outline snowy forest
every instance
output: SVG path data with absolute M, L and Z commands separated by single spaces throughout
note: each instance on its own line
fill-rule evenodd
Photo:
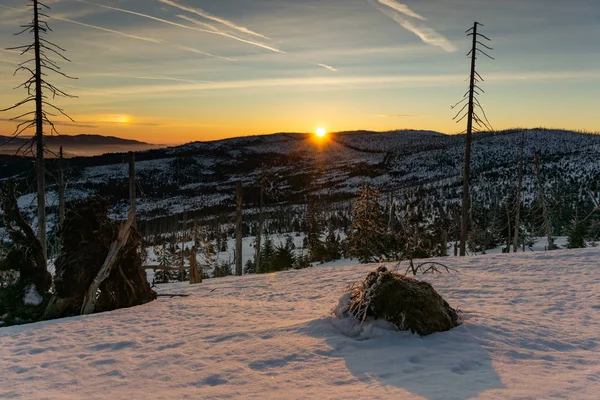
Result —
M 484 108 L 485 63 L 498 62 L 485 26 L 475 21 L 462 38 L 469 47 L 463 70 L 470 66 L 463 97 L 450 108 L 461 134 L 415 129 L 294 132 L 165 145 L 128 141 L 142 150 L 83 156 L 68 147 L 51 148 L 47 138 L 61 136 L 60 128 L 76 125 L 64 104 L 76 104 L 69 67 L 78 58 L 53 41 L 52 22 L 60 21 L 154 44 L 166 42 L 55 16 L 50 9 L 61 1 L 30 0 L 26 10 L 0 5 L 0 9 L 27 13 L 32 20 L 16 31 L 23 44 L 3 51 L 22 57 L 15 72 L 23 98 L 13 104 L 0 104 L 0 122 L 11 122 L 16 130 L 0 138 L 0 360 L 0 398 L 178 398 L 399 398 L 412 400 L 561 398 L 596 399 L 600 382 L 598 276 L 600 229 L 600 133 L 536 127 L 495 130 L 487 116 L 494 116 L 494 107 Z M 158 0 L 164 13 L 168 6 L 211 22 L 176 15 L 194 27 L 128 9 L 98 4 L 104 12 L 118 12 L 284 54 L 276 48 L 255 41 L 272 39 L 199 9 L 170 0 Z M 428 44 L 454 53 L 455 47 L 426 24 L 428 20 L 395 0 L 367 2 Z M 204 85 L 215 83 L 143 75 L 131 79 Z M 96 135 L 92 140 L 126 147 L 125 139 Z M 234 63 L 239 60 L 192 49 L 195 54 Z M 311 61 L 306 63 L 337 74 L 335 67 Z M 225 26 L 244 39 L 211 25 Z M 130 124 L 128 115 L 113 123 Z M 73 142 L 91 139 L 81 134 Z M 146 123 L 148 131 L 161 125 Z M 393 114 L 404 119 L 418 115 Z

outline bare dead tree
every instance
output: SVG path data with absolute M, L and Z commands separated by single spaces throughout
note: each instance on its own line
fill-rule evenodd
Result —
M 479 85 L 484 80 L 476 69 L 477 56 L 482 55 L 494 59 L 485 51 L 494 49 L 481 42 L 480 38 L 490 41 L 488 37 L 478 32 L 478 26 L 484 26 L 476 21 L 473 27 L 466 31 L 467 35 L 472 37 L 472 48 L 467 54 L 471 59 L 471 70 L 469 80 L 469 89 L 458 103 L 450 108 L 454 109 L 463 105 L 453 119 L 458 123 L 467 118 L 466 140 L 466 145 L 463 178 L 463 187 L 462 210 L 460 237 L 460 256 L 466 256 L 467 229 L 468 225 L 470 204 L 469 200 L 470 182 L 471 145 L 473 132 L 478 129 L 486 129 L 491 131 L 492 129 L 484 109 L 477 97 L 485 92 Z M 487 50 L 481 50 L 482 47 Z
M 256 273 L 260 273 L 261 269 L 261 243 L 264 227 L 265 216 L 264 207 L 266 198 L 275 198 L 280 194 L 276 188 L 276 185 L 278 177 L 271 169 L 269 169 L 262 163 L 259 180 L 260 189 L 259 202 L 259 213 L 258 230 L 256 234 L 255 265 Z
M 243 273 L 242 255 L 243 215 L 243 189 L 241 180 L 238 180 L 236 186 L 237 209 L 236 214 L 236 239 L 235 260 L 236 264 L 235 269 L 235 274 L 240 277 Z
M 264 198 L 266 187 L 266 176 L 265 169 L 264 165 L 261 165 L 260 179 L 259 184 L 260 188 L 259 211 L 259 215 L 258 228 L 256 234 L 256 238 L 255 245 L 256 243 L 255 254 L 255 267 L 256 273 L 260 273 L 261 269 L 261 243 L 264 221 Z
M 511 239 L 511 219 L 509 203 L 508 201 L 506 204 L 507 225 L 507 236 L 508 234 L 507 240 L 507 244 L 506 253 L 510 253 Z
M 59 152 L 59 163 L 58 186 L 59 210 L 59 222 L 62 227 L 65 217 L 65 190 L 64 167 L 64 159 L 63 148 L 61 145 Z
M 33 17 L 31 22 L 21 26 L 22 30 L 15 35 L 19 35 L 27 33 L 33 35 L 33 43 L 7 49 L 20 51 L 21 55 L 25 55 L 29 58 L 18 65 L 14 75 L 23 71 L 29 78 L 16 88 L 24 88 L 27 92 L 27 97 L 10 107 L 0 110 L 4 112 L 34 104 L 35 110 L 23 113 L 10 119 L 18 123 L 13 135 L 13 139 L 19 136 L 30 128 L 35 128 L 35 136 L 18 149 L 17 153 L 27 146 L 32 153 L 35 145 L 37 188 L 38 227 L 38 237 L 42 245 L 45 258 L 47 254 L 45 198 L 44 141 L 44 124 L 50 127 L 49 134 L 58 133 L 49 117 L 61 115 L 73 121 L 65 112 L 50 101 L 58 97 L 74 97 L 61 90 L 49 82 L 47 78 L 50 73 L 55 73 L 64 77 L 74 79 L 63 72 L 56 62 L 50 56 L 56 57 L 64 61 L 71 61 L 62 54 L 66 51 L 57 45 L 43 38 L 51 29 L 44 19 L 50 17 L 42 11 L 50 8 L 38 0 L 31 0 L 29 5 L 32 9 Z
M 190 284 L 195 284 L 202 283 L 202 275 L 198 267 L 197 260 L 197 250 L 196 246 L 192 246 L 190 253 L 189 264 L 189 270 Z
M 136 213 L 136 203 L 135 168 L 135 152 L 128 152 L 129 176 L 129 189 L 130 205 L 130 209 L 133 210 L 134 217 L 133 226 L 135 229 L 137 226 L 135 217 Z
M 519 245 L 520 212 L 522 199 L 522 187 L 524 168 L 524 145 L 525 141 L 524 136 L 524 130 L 521 134 L 519 165 L 518 178 L 515 196 L 515 222 L 513 238 L 513 252 L 517 252 Z
M 549 217 L 542 178 L 541 171 L 540 159 L 538 154 L 536 154 L 535 159 L 536 175 L 537 179 L 538 191 L 538 195 L 540 199 L 542 207 L 542 212 L 544 224 L 548 240 L 548 250 L 554 250 L 554 245 L 552 231 L 552 226 Z

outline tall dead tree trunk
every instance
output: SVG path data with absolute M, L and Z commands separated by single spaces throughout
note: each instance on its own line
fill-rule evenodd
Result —
M 236 260 L 235 272 L 237 276 L 241 276 L 243 272 L 242 265 L 242 239 L 243 231 L 242 233 L 243 213 L 243 193 L 242 182 L 238 180 L 236 187 L 237 202 L 236 223 L 236 247 L 235 262 Z
M 513 252 L 517 253 L 519 245 L 520 212 L 522 197 L 522 187 L 524 167 L 524 131 L 522 131 L 520 146 L 519 168 L 515 199 L 515 222 L 513 238 Z
M 468 105 L 467 128 L 466 134 L 463 179 L 462 212 L 460 238 L 460 256 L 466 256 L 466 251 L 467 234 L 469 215 L 470 201 L 470 174 L 471 152 L 471 148 L 473 125 L 474 99 L 475 83 L 476 61 L 477 31 L 478 22 L 475 22 L 473 29 L 473 39 L 471 59 L 471 67 L 469 93 Z
M 59 153 L 59 162 L 58 185 L 59 209 L 59 222 L 62 227 L 65 217 L 65 194 L 64 163 L 64 159 L 63 148 L 61 145 Z
M 47 258 L 46 222 L 45 199 L 45 179 L 44 156 L 43 119 L 43 104 L 41 58 L 40 35 L 40 27 L 38 1 L 33 0 L 34 16 L 33 24 L 34 38 L 35 74 L 35 120 L 36 164 L 37 196 L 38 228 L 38 238 L 42 246 L 44 257 Z
M 535 159 L 536 173 L 538 188 L 538 194 L 540 198 L 542 205 L 542 212 L 544 224 L 547 236 L 548 244 L 548 250 L 554 250 L 554 245 L 552 231 L 552 226 L 549 218 L 546 200 L 545 197 L 545 193 L 542 180 L 540 162 L 539 155 L 536 154 Z
M 264 204 L 265 182 L 265 170 L 264 165 L 261 168 L 260 178 L 259 211 L 258 231 L 256 233 L 256 238 L 255 245 L 256 243 L 255 254 L 255 267 L 256 273 L 260 273 L 261 269 L 261 243 L 262 235 L 264 227 Z
M 24 88 L 27 92 L 27 97 L 13 106 L 0 111 L 8 111 L 33 103 L 35 107 L 34 111 L 26 112 L 10 119 L 19 122 L 13 134 L 13 139 L 20 135 L 25 131 L 31 128 L 36 129 L 33 138 L 17 150 L 18 155 L 24 147 L 29 146 L 29 150 L 35 154 L 35 167 L 36 171 L 38 228 L 37 236 L 43 249 L 43 257 L 47 257 L 46 212 L 45 185 L 44 150 L 44 124 L 51 126 L 50 133 L 56 132 L 54 124 L 49 120 L 48 115 L 53 115 L 45 110 L 49 108 L 70 119 L 61 108 L 54 106 L 48 99 L 58 97 L 72 97 L 46 80 L 49 73 L 55 73 L 67 78 L 71 78 L 60 71 L 60 67 L 47 55 L 50 54 L 59 57 L 64 60 L 70 61 L 60 53 L 65 51 L 60 47 L 43 38 L 42 35 L 48 33 L 51 29 L 43 18 L 48 16 L 42 12 L 40 8 L 50 8 L 38 0 L 31 0 L 30 5 L 33 12 L 33 17 L 30 23 L 22 26 L 22 30 L 17 35 L 28 33 L 33 34 L 33 43 L 8 49 L 19 51 L 23 55 L 27 54 L 29 59 L 18 65 L 15 73 L 24 72 L 30 77 L 17 88 Z
M 390 209 L 388 219 L 387 233 L 393 233 L 394 223 L 396 212 L 396 207 L 392 193 L 390 193 Z
M 510 253 L 511 241 L 511 222 L 510 207 L 508 201 L 506 204 L 507 223 L 508 225 L 507 230 L 508 234 L 507 241 L 507 253 Z
M 461 216 L 460 239 L 460 256 L 465 256 L 466 252 L 467 232 L 469 224 L 469 210 L 471 207 L 470 196 L 471 154 L 472 136 L 475 125 L 491 130 L 484 110 L 476 96 L 484 91 L 477 85 L 484 80 L 476 70 L 477 55 L 482 54 L 491 58 L 486 52 L 477 47 L 479 45 L 490 50 L 492 49 L 478 40 L 483 38 L 489 41 L 490 39 L 478 32 L 478 26 L 483 26 L 476 21 L 471 29 L 467 30 L 467 35 L 473 37 L 471 51 L 467 55 L 471 55 L 471 66 L 469 80 L 469 89 L 461 101 L 452 107 L 453 108 L 458 106 L 464 102 L 466 102 L 454 118 L 458 123 L 467 117 L 467 122 L 463 176 L 462 212 Z M 476 106 L 482 111 L 483 118 L 479 117 L 476 111 Z
M 132 210 L 134 215 L 133 226 L 135 228 L 137 227 L 136 220 L 136 198 L 135 175 L 135 152 L 128 152 L 129 170 L 129 188 L 130 206 L 130 210 Z
M 179 281 L 185 281 L 185 247 L 186 237 L 187 217 L 187 213 L 183 213 L 182 217 L 182 221 L 181 228 L 178 234 L 179 240 L 177 241 L 181 243 L 181 248 L 179 264 Z
M 190 273 L 189 272 L 190 278 L 190 284 L 197 284 L 202 283 L 202 275 L 198 267 L 197 260 L 196 255 L 197 257 L 197 250 L 195 246 L 193 246 L 190 252 L 189 267 Z

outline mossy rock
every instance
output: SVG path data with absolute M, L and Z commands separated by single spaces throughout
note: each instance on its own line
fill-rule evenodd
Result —
M 384 267 L 380 267 L 375 271 L 371 272 L 361 284 L 353 290 L 349 309 L 351 314 L 358 318 L 362 315 L 385 320 L 397 326 L 399 330 L 408 331 L 421 335 L 428 335 L 433 333 L 447 331 L 461 324 L 458 313 L 438 294 L 430 283 L 392 273 Z

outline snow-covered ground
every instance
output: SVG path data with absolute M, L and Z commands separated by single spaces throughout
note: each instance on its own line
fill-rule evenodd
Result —
M 343 291 L 351 282 L 363 278 L 374 266 L 352 266 L 348 261 L 302 270 L 267 275 L 210 279 L 199 285 L 173 284 L 160 287 L 159 291 L 191 294 L 185 298 L 163 298 L 143 306 L 114 312 L 0 329 L 0 398 L 34 399 L 222 399 L 226 398 L 273 399 L 597 399 L 600 392 L 600 248 L 442 259 L 459 272 L 426 277 L 450 303 L 464 311 L 467 323 L 452 331 L 424 337 L 398 332 L 383 324 L 368 323 L 359 337 L 351 337 L 349 321 L 336 320 L 329 314 Z

